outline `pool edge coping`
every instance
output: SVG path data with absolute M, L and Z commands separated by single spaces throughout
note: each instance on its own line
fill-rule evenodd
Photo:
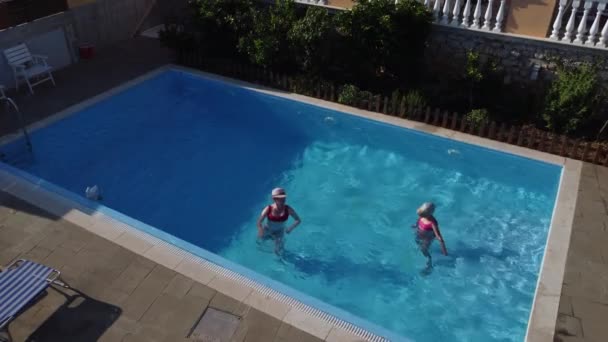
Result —
M 398 117 L 377 113 L 303 95 L 295 94 L 173 64 L 168 64 L 147 72 L 135 78 L 67 108 L 27 126 L 30 131 L 38 130 L 94 104 L 166 71 L 177 70 L 247 88 L 251 90 L 385 123 L 485 148 L 555 165 L 562 166 L 562 173 L 534 296 L 526 333 L 526 341 L 544 341 L 554 336 L 563 280 L 583 162 L 530 149 Z M 126 234 L 128 249 L 165 266 L 170 265 L 177 271 L 198 281 L 194 276 L 206 278 L 192 271 L 192 264 L 181 266 L 187 274 L 175 269 L 186 259 L 195 265 L 210 264 L 255 283 L 255 281 L 182 249 L 137 228 L 112 217 L 98 212 L 88 215 L 78 209 L 80 205 L 63 196 L 53 193 L 53 200 L 41 201 L 44 196 L 36 196 L 35 191 L 43 188 L 19 184 L 23 179 L 5 182 L 4 187 L 0 176 L 0 189 L 9 192 L 18 197 L 53 213 L 57 211 L 55 201 L 64 202 L 62 209 L 70 208 L 61 217 L 122 246 L 119 242 L 112 240 Z M 323 325 L 319 317 L 310 314 L 309 309 L 288 316 L 289 324 L 318 337 L 319 333 L 315 330 Z M 217 290 L 236 299 L 243 297 L 243 284 L 221 275 L 229 281 L 216 281 Z M 274 306 L 269 309 L 258 301 L 251 300 L 251 306 L 277 318 Z M 20 137 L 19 132 L 0 137 L 0 146 Z M 363 337 L 360 332 L 353 336 L 375 341 L 383 337 L 367 331 L 372 336 Z M 324 339 L 329 338 L 335 327 L 344 330 L 342 326 L 335 325 L 330 327 Z M 177 265 L 170 258 L 175 255 L 185 255 Z M 118 228 L 109 228 L 107 223 L 113 221 Z M 94 224 L 94 216 L 106 222 Z M 343 321 L 348 324 L 365 331 L 364 327 Z M 150 241 L 160 241 L 146 249 Z M 242 301 L 253 295 L 253 288 Z M 204 284 L 209 286 L 214 277 Z M 329 315 L 318 309 L 309 307 L 324 314 Z M 335 320 L 343 320 L 330 314 Z M 292 298 L 304 306 L 308 305 Z M 116 231 L 122 232 L 114 237 Z

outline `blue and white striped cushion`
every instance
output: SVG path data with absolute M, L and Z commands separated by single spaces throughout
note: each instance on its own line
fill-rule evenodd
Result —
M 23 261 L 17 268 L 6 270 L 0 273 L 0 324 L 5 324 L 7 320 L 14 316 L 30 301 L 49 286 L 48 277 L 54 270 L 46 266 L 29 261 Z

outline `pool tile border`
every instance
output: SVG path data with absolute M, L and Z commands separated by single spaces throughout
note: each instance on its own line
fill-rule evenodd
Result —
M 225 268 L 100 212 L 85 208 L 81 204 L 46 189 L 34 181 L 35 177 L 19 177 L 2 169 L 0 164 L 0 189 L 61 217 L 117 244 L 217 290 L 257 309 L 326 341 L 365 341 L 380 342 L 389 340 L 299 301 L 237 273 Z M 552 339 L 555 329 L 562 283 L 577 197 L 582 162 L 546 153 L 405 119 L 359 109 L 331 102 L 276 90 L 242 81 L 174 65 L 167 65 L 152 71 L 29 126 L 30 131 L 39 129 L 79 111 L 95 103 L 169 70 L 176 70 L 244 87 L 251 90 L 322 107 L 328 109 L 471 144 L 549 163 L 563 166 L 562 176 L 553 215 L 526 334 L 526 341 L 547 341 Z M 0 137 L 0 145 L 18 138 L 19 134 Z M 391 337 L 393 341 L 402 339 Z

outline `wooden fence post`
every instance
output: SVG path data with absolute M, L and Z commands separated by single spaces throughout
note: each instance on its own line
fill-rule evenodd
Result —
M 503 121 L 501 124 L 496 137 L 496 140 L 501 141 L 505 140 L 504 139 L 504 136 L 506 128 L 506 125 Z
M 586 141 L 585 144 L 582 156 L 581 155 L 581 160 L 584 161 L 588 160 L 587 159 L 587 157 L 591 144 L 591 142 L 590 141 Z
M 380 112 L 380 107 L 381 97 L 380 95 L 376 95 L 375 110 L 375 112 Z
M 388 114 L 388 104 L 389 100 L 387 96 L 384 97 L 383 109 L 382 113 L 387 114 Z
M 507 140 L 507 143 L 512 144 L 515 136 L 516 131 L 516 127 L 515 126 L 511 126 Z
M 490 139 L 494 139 L 496 127 L 496 124 L 493 120 L 490 124 L 488 135 L 489 140 Z
M 482 121 L 479 127 L 478 136 L 483 137 L 485 136 L 486 122 L 487 121 Z
M 597 142 L 597 146 L 595 156 L 594 154 L 593 163 L 598 165 L 601 152 L 602 146 L 599 142 Z
M 434 114 L 433 113 L 433 118 L 432 125 L 437 126 L 438 126 L 439 122 L 440 110 L 439 108 L 436 108 Z
M 428 107 L 427 106 L 424 118 L 424 122 L 427 123 L 429 123 L 430 118 L 431 114 L 431 109 L 432 108 Z
M 537 132 L 534 128 L 532 131 L 531 129 L 529 136 L 527 144 L 527 147 L 532 149 L 535 143 L 535 141 L 537 134 L 536 134 Z
M 406 111 L 406 106 L 405 97 L 403 97 L 401 98 L 400 107 L 400 117 L 404 118 L 406 116 L 405 109 Z
M 561 156 L 565 156 L 566 149 L 568 144 L 568 138 L 566 136 L 562 136 L 562 143 L 561 148 L 559 154 Z
M 330 90 L 330 99 L 332 102 L 336 102 L 335 91 L 335 86 L 332 82 Z
M 458 121 L 458 113 L 454 111 L 451 124 L 450 128 L 453 130 L 456 130 L 457 125 Z
M 545 140 L 547 133 L 548 132 L 542 131 L 538 131 L 538 144 L 536 148 L 536 150 L 541 151 L 543 151 L 543 148 L 545 144 Z
M 465 118 L 467 117 L 463 115 L 463 117 L 461 119 L 460 125 L 460 129 L 458 129 L 462 132 L 464 132 L 466 127 L 467 121 Z
M 520 130 L 516 143 L 516 145 L 521 146 L 525 137 L 525 135 L 529 132 L 525 129 L 521 129 L 523 130 Z
M 579 159 L 577 158 L 578 154 L 578 151 L 580 143 L 580 139 L 575 139 L 572 149 L 570 150 L 569 157 L 575 159 Z
M 606 157 L 605 157 L 603 165 L 606 166 L 608 166 L 608 153 L 606 153 Z
M 446 109 L 446 111 L 444 111 L 442 120 L 441 125 L 441 127 L 447 128 L 449 113 Z

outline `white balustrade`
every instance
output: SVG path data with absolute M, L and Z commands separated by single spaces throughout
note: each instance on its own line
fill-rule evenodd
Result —
M 471 4 L 472 0 L 466 0 L 466 2 L 463 13 L 463 18 L 461 26 L 467 28 L 471 27 L 470 26 L 470 20 Z
M 591 27 L 589 32 L 589 36 L 585 43 L 585 45 L 590 45 L 592 46 L 596 44 L 597 35 L 599 30 L 600 25 L 600 21 L 604 10 L 606 7 L 606 3 L 599 3 L 596 10 L 596 15 L 593 23 Z
M 453 10 L 453 14 L 452 18 L 451 25 L 456 26 L 458 26 L 460 22 L 460 12 L 462 5 L 461 0 L 456 0 Z
M 441 7 L 441 0 L 435 0 L 433 10 L 435 20 L 437 23 L 440 15 Z
M 479 29 L 480 27 L 480 22 L 481 12 L 482 2 L 481 0 L 477 0 L 477 2 L 474 13 L 473 27 Z
M 550 39 L 560 41 L 564 43 L 570 43 L 593 47 L 606 48 L 608 19 L 607 20 L 605 11 L 608 6 L 608 0 L 573 0 L 571 8 L 567 6 L 568 0 L 560 0 L 558 10 L 553 22 Z M 567 16 L 568 18 L 564 28 L 564 21 Z
M 583 44 L 585 39 L 587 28 L 587 23 L 589 11 L 593 5 L 593 3 L 589 1 L 584 2 L 584 7 L 583 16 L 579 23 L 579 25 L 577 31 L 577 35 L 575 40 L 574 43 L 579 44 Z
M 605 23 L 601 32 L 600 40 L 599 41 L 596 45 L 597 46 L 606 48 L 607 47 L 608 35 L 608 19 Z
M 504 19 L 506 10 L 506 0 L 501 0 L 500 3 L 499 9 L 496 17 L 496 21 L 495 25 L 493 29 L 494 32 L 502 32 Z
M 484 20 L 484 24 L 482 28 L 483 29 L 489 31 L 491 28 L 491 23 L 493 16 L 493 4 L 494 0 L 489 0 L 488 3 L 485 13 Z
M 553 29 L 551 36 L 549 37 L 554 40 L 559 40 L 561 25 L 562 27 L 562 19 L 564 14 L 564 10 L 567 3 L 567 0 L 560 0 L 558 10 L 558 12 L 553 25 L 552 27 Z
M 572 3 L 572 8 L 570 16 L 568 22 L 566 26 L 566 31 L 565 35 L 562 39 L 567 41 L 568 42 L 572 42 L 576 15 L 580 2 L 579 0 L 574 0 Z
M 445 0 L 445 1 L 442 12 L 443 12 L 443 16 L 441 22 L 441 24 L 447 25 L 449 22 L 449 14 L 451 5 L 450 0 Z

